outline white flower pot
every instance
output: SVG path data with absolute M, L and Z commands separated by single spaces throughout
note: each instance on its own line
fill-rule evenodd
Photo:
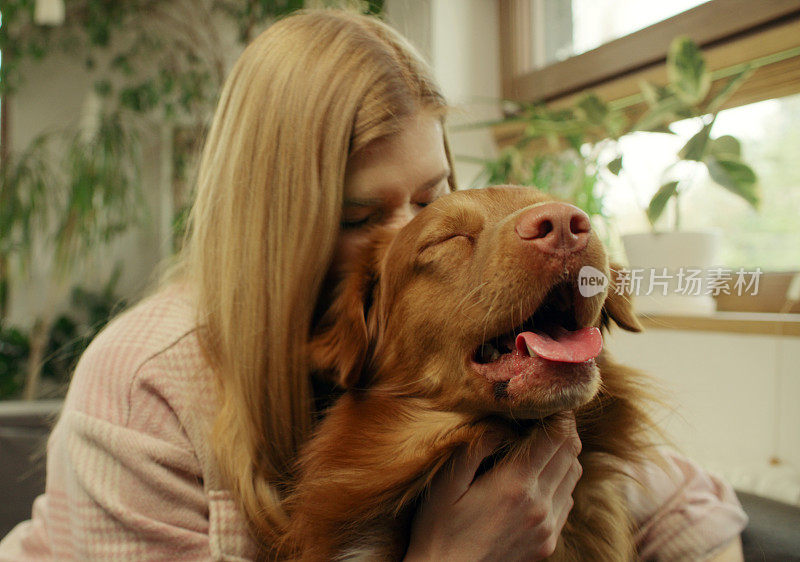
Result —
M 703 275 L 716 264 L 721 234 L 717 231 L 701 231 L 687 232 L 679 231 L 674 232 L 652 233 L 653 232 L 623 235 L 622 240 L 628 260 L 628 269 L 632 272 L 641 271 L 642 280 L 639 287 L 634 287 L 634 306 L 637 312 L 651 314 L 708 315 L 715 311 L 715 301 L 710 294 L 689 294 L 684 290 L 686 283 L 682 284 L 681 271 L 684 276 L 695 270 L 703 270 Z

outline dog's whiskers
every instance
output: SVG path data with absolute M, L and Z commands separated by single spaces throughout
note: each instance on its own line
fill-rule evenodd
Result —
M 461 310 L 466 301 L 485 286 L 488 284 L 488 281 L 485 281 L 479 284 L 466 294 L 456 306 L 455 309 L 457 311 Z M 483 300 L 483 296 L 478 302 L 478 305 Z
M 493 311 L 498 298 L 499 298 L 500 292 L 495 290 L 492 301 L 484 317 L 483 322 L 483 341 L 486 341 L 486 332 L 488 328 L 488 323 Z

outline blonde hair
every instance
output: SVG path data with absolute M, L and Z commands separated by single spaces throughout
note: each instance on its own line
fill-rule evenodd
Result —
M 339 230 L 347 158 L 376 139 L 398 132 L 402 119 L 424 109 L 444 113 L 445 103 L 422 59 L 398 33 L 376 19 L 342 12 L 314 11 L 292 15 L 272 25 L 245 49 L 226 81 L 202 154 L 188 240 L 181 262 L 182 275 L 196 288 L 203 349 L 216 375 L 220 403 L 210 440 L 225 483 L 229 486 L 263 549 L 275 544 L 287 519 L 280 499 L 292 476 L 292 461 L 312 429 L 313 400 L 305 348 L 315 306 Z

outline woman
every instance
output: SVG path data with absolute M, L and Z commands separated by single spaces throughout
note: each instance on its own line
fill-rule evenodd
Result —
M 446 105 L 424 64 L 400 36 L 375 19 L 333 12 L 312 12 L 291 16 L 273 25 L 244 51 L 226 82 L 203 154 L 189 240 L 177 270 L 159 292 L 117 319 L 95 340 L 79 363 L 60 419 L 49 440 L 47 492 L 34 503 L 32 520 L 19 525 L 0 545 L 0 559 L 244 559 L 282 556 L 270 548 L 288 518 L 280 504 L 295 456 L 309 434 L 317 408 L 333 391 L 309 373 L 304 348 L 315 314 L 365 238 L 367 225 L 405 222 L 436 197 L 456 188 L 442 123 Z M 540 443 L 536 462 L 499 468 L 471 483 L 479 462 L 493 449 L 490 442 L 476 456 L 458 458 L 453 476 L 439 479 L 415 518 L 408 560 L 538 559 L 551 553 L 571 506 L 571 494 L 580 474 L 574 417 L 563 415 L 561 434 Z M 658 504 L 638 501 L 643 528 L 669 531 L 672 557 L 734 553 L 743 517 L 728 489 L 694 468 L 662 473 Z M 711 536 L 699 539 L 692 525 L 671 521 L 671 514 L 688 506 Z M 659 540 L 644 536 L 642 550 L 658 556 Z

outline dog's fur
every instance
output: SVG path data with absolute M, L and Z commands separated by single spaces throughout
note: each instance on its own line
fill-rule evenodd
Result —
M 633 528 L 622 493 L 620 465 L 642 460 L 648 448 L 647 417 L 643 408 L 646 392 L 637 373 L 613 362 L 605 351 L 597 359 L 598 375 L 593 383 L 537 385 L 513 396 L 470 368 L 473 351 L 484 341 L 517 326 L 542 306 L 551 288 L 561 283 L 573 291 L 573 314 L 579 325 L 607 327 L 612 320 L 626 330 L 640 330 L 626 299 L 610 289 L 590 299 L 577 295 L 577 275 L 583 264 L 610 273 L 606 254 L 594 233 L 585 248 L 574 254 L 547 255 L 528 246 L 514 232 L 515 219 L 525 210 L 549 199 L 535 190 L 508 186 L 453 193 L 434 202 L 399 232 L 378 232 L 357 267 L 347 274 L 311 340 L 310 352 L 315 368 L 348 390 L 329 410 L 301 455 L 296 486 L 286 501 L 292 519 L 285 540 L 302 560 L 366 559 L 385 560 L 401 559 L 407 546 L 410 517 L 434 476 L 447 467 L 459 446 L 474 447 L 487 432 L 502 436 L 501 458 L 525 456 L 535 433 L 547 430 L 548 416 L 560 410 L 575 410 L 582 451 L 579 458 L 584 472 L 573 494 L 574 503 L 552 559 L 561 560 L 627 560 L 634 557 Z

